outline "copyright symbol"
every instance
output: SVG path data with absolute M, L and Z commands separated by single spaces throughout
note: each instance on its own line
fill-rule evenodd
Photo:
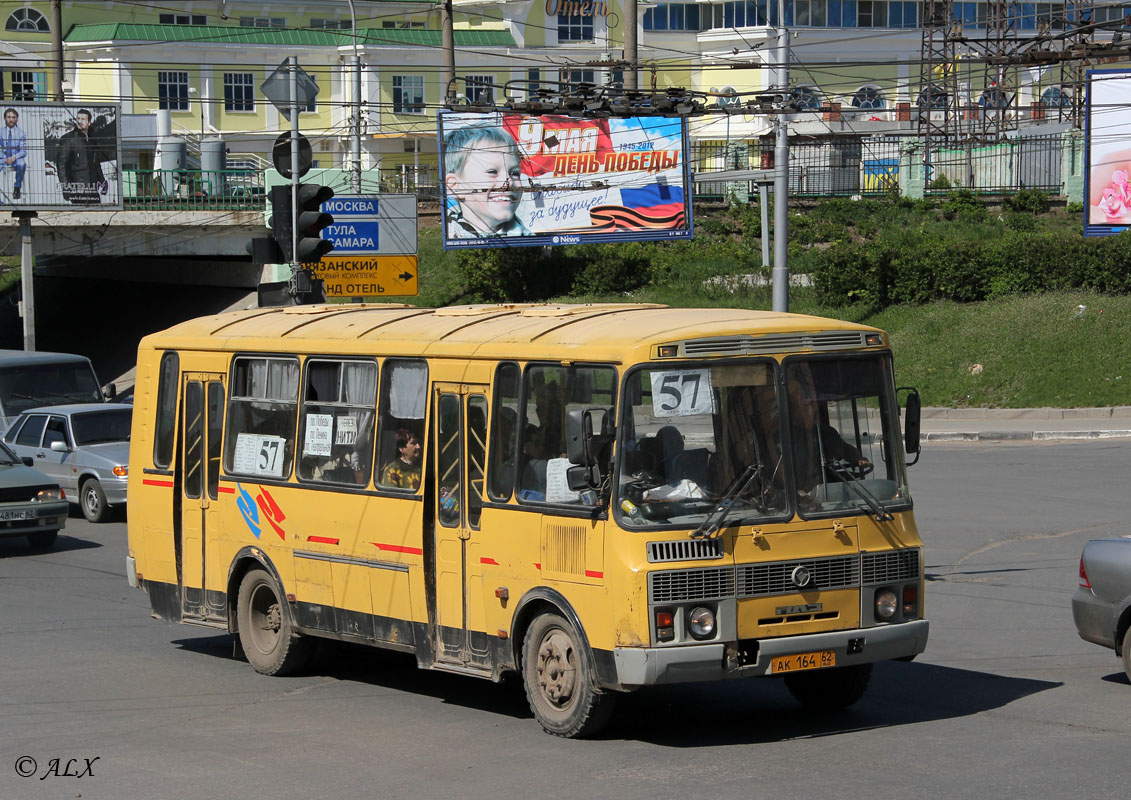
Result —
M 23 777 L 31 777 L 37 772 L 37 764 L 34 758 L 29 756 L 24 756 L 17 759 L 15 763 L 15 769 L 17 774 Z

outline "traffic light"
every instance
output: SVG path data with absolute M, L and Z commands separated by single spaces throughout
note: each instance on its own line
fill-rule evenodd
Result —
M 287 262 L 305 264 L 317 262 L 333 249 L 333 243 L 319 238 L 320 232 L 335 221 L 331 215 L 320 210 L 321 204 L 335 196 L 330 187 L 313 184 L 299 184 L 297 191 L 297 239 L 295 241 L 292 224 L 292 189 L 291 185 L 273 186 L 270 193 L 272 228 L 272 237 L 278 245 Z

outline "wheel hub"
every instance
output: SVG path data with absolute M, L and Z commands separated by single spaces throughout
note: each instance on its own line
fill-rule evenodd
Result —
M 575 655 L 570 638 L 560 631 L 555 631 L 548 634 L 543 640 L 538 652 L 538 666 L 539 684 L 545 697 L 558 708 L 568 705 L 575 693 L 577 673 L 575 663 Z

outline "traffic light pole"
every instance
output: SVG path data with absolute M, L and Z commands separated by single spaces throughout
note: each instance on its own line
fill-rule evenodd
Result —
M 288 56 L 291 116 L 290 117 L 291 131 L 290 145 L 291 155 L 291 192 L 292 238 L 291 259 L 292 281 L 300 267 L 297 260 L 299 231 L 298 226 L 298 189 L 300 180 L 299 137 L 298 68 L 297 56 Z

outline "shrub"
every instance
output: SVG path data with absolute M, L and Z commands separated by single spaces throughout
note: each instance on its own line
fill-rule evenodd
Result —
M 1003 207 L 1011 211 L 1037 215 L 1045 212 L 1048 207 L 1048 197 L 1043 191 L 1032 189 L 1023 189 L 1016 194 L 1005 198 L 1003 202 Z

